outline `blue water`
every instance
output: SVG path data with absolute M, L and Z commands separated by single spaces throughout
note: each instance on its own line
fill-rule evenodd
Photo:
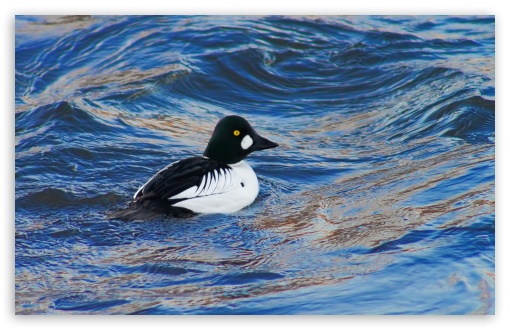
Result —
M 495 17 L 405 16 L 294 17 L 222 16 L 176 17 L 128 16 L 17 16 L 15 22 L 15 255 L 15 309 L 17 314 L 495 314 Z M 125 206 L 138 187 L 160 169 L 173 161 L 202 153 L 217 120 L 230 113 L 246 117 L 260 134 L 280 144 L 279 148 L 254 153 L 247 159 L 259 177 L 261 191 L 255 203 L 233 215 L 210 215 L 181 220 L 169 219 L 129 222 L 107 219 L 107 213 Z

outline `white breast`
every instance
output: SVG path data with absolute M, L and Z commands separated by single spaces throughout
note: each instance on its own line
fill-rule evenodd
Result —
M 171 199 L 189 198 L 173 205 L 185 208 L 197 213 L 233 213 L 253 203 L 259 192 L 259 186 L 257 178 L 252 168 L 244 161 L 241 162 L 231 165 L 232 170 L 216 172 L 216 179 L 211 174 L 206 181 L 204 177 L 199 187 L 195 186 L 188 189 L 173 197 Z

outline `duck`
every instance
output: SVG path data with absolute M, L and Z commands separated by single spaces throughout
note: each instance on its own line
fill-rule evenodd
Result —
M 229 214 L 234 213 L 246 207 L 254 202 L 259 192 L 259 183 L 255 172 L 244 159 L 253 152 L 274 148 L 280 145 L 259 135 L 246 119 L 237 115 L 229 115 L 218 121 L 202 156 L 194 156 L 173 162 L 159 171 L 137 190 L 127 208 L 119 210 L 109 215 L 109 219 L 134 220 L 148 219 L 162 216 L 180 218 L 190 217 L 199 214 Z

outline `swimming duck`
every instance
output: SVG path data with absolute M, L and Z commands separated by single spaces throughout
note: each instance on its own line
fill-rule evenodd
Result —
M 175 217 L 185 217 L 197 214 L 207 214 L 220 213 L 227 214 L 236 212 L 253 203 L 259 192 L 259 183 L 256 175 L 250 165 L 244 160 L 251 152 L 278 147 L 278 144 L 260 136 L 245 118 L 236 115 L 232 115 L 223 118 L 217 123 L 203 155 L 183 159 L 170 164 L 158 172 L 137 190 L 128 208 L 111 214 L 109 218 L 127 219 L 144 219 L 164 214 Z

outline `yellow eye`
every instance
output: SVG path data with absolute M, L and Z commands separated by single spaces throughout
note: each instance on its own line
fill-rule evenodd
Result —
M 234 130 L 233 133 L 234 136 L 239 136 L 240 135 L 240 131 L 238 130 Z

